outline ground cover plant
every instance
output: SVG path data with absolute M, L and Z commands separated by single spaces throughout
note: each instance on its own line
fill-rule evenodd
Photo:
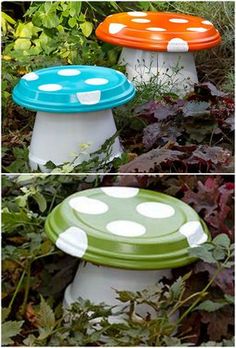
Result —
M 78 166 L 73 162 L 57 167 L 52 163 L 48 163 L 48 167 L 55 172 L 93 172 L 99 170 L 105 172 L 111 171 L 130 172 L 156 171 L 179 172 L 233 172 L 234 104 L 233 96 L 234 88 L 234 2 L 137 2 L 133 3 L 119 2 L 59 2 L 3 2 L 2 31 L 3 54 L 2 59 L 2 106 L 3 112 L 2 163 L 4 172 L 30 172 L 27 160 L 35 113 L 23 109 L 13 104 L 11 97 L 12 88 L 24 74 L 39 68 L 62 64 L 86 64 L 108 66 L 124 72 L 124 68 L 116 65 L 121 49 L 97 40 L 94 33 L 96 26 L 109 14 L 123 11 L 138 10 L 171 11 L 202 16 L 212 21 L 218 28 L 222 36 L 222 43 L 216 48 L 199 52 L 196 57 L 196 61 L 200 83 L 190 95 L 183 99 L 174 94 L 169 86 L 157 84 L 154 78 L 149 84 L 142 84 L 137 87 L 137 94 L 134 100 L 126 106 L 115 110 L 115 116 L 118 132 L 125 151 L 120 159 L 110 162 L 109 157 L 110 146 L 114 137 L 100 148 L 100 153 L 107 154 L 102 161 L 97 153 L 91 155 L 91 160 Z
M 233 238 L 233 211 L 234 184 L 232 176 L 182 176 L 154 175 L 94 176 L 89 180 L 82 176 L 29 174 L 22 176 L 3 176 L 2 181 L 3 198 L 2 203 L 2 277 L 2 345 L 9 346 L 189 346 L 233 346 L 234 323 Z M 190 249 L 191 254 L 199 257 L 199 261 L 191 265 L 173 270 L 173 281 L 164 279 L 153 289 L 135 293 L 120 290 L 117 295 L 130 317 L 123 324 L 110 324 L 108 318 L 112 309 L 104 304 L 96 305 L 81 299 L 72 306 L 68 312 L 63 314 L 62 307 L 63 294 L 66 286 L 73 279 L 79 260 L 69 256 L 58 250 L 47 238 L 44 231 L 44 224 L 46 217 L 52 209 L 70 194 L 89 188 L 113 185 L 134 186 L 170 194 L 190 204 L 200 215 L 207 224 L 212 236 L 212 241 L 202 246 Z M 135 308 L 145 301 L 156 313 L 157 317 L 150 320 L 149 316 L 140 319 L 135 313 Z M 95 324 L 93 318 L 103 317 L 99 326 Z M 178 312 L 178 318 L 173 315 Z

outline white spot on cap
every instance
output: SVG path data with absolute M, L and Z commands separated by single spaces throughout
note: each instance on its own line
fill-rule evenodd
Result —
M 58 71 L 57 74 L 63 76 L 76 76 L 80 74 L 81 72 L 77 69 L 62 69 Z
M 78 212 L 80 213 L 89 214 L 95 215 L 102 214 L 108 211 L 109 208 L 108 207 L 104 202 L 94 199 L 83 196 L 79 196 L 81 197 L 75 197 L 69 200 L 69 205 Z
M 141 23 L 147 23 L 152 22 L 148 19 L 138 18 L 133 19 L 131 20 L 132 22 Z
M 189 31 L 198 32 L 205 32 L 208 30 L 206 28 L 200 27 L 191 27 L 186 29 Z
M 148 27 L 150 28 L 146 28 L 146 30 L 157 32 L 161 32 L 166 31 L 166 29 L 158 27 Z
M 139 190 L 138 188 L 126 187 L 104 187 L 100 189 L 106 194 L 106 195 L 117 198 L 129 198 L 134 197 L 138 194 Z
M 182 39 L 180 38 L 173 38 L 168 42 L 167 49 L 168 52 L 187 52 L 189 49 L 188 43 Z
M 131 11 L 133 12 L 128 12 L 128 15 L 131 16 L 138 17 L 142 17 L 147 16 L 147 13 L 143 12 L 139 11 L 141 12 L 137 11 Z
M 113 23 L 109 24 L 109 33 L 111 34 L 115 34 L 119 32 L 124 28 L 126 27 L 126 25 L 119 23 Z
M 60 90 L 64 87 L 59 84 L 43 84 L 45 85 L 41 85 L 37 88 L 40 90 L 45 91 L 51 91 L 51 92 Z
M 36 80 L 40 77 L 36 74 L 37 73 L 31 72 L 27 74 L 26 74 L 21 78 L 28 81 L 30 81 Z
M 206 20 L 205 20 L 201 22 L 202 24 L 209 25 L 213 25 L 210 21 Z
M 168 20 L 171 22 L 176 23 L 186 23 L 190 22 L 186 19 L 178 18 L 173 18 Z
M 160 218 L 158 219 L 164 218 L 168 218 L 174 215 L 175 213 L 175 209 L 171 206 L 167 204 L 156 202 L 146 202 L 139 204 L 136 208 L 137 212 L 142 215 L 146 217 L 153 218 Z
M 64 252 L 76 257 L 82 257 L 85 253 L 87 249 L 88 245 L 88 241 L 86 232 L 81 229 L 77 227 L 71 227 L 66 230 L 60 234 L 56 242 L 56 246 Z
M 89 85 L 103 85 L 108 83 L 109 81 L 107 79 L 103 78 L 93 78 L 85 80 L 85 83 Z
M 106 225 L 107 230 L 113 234 L 120 236 L 129 237 L 133 237 L 140 236 L 144 234 L 145 234 L 146 230 L 144 226 L 138 223 L 132 221 L 124 220 L 118 220 L 111 222 Z
M 180 227 L 179 232 L 187 238 L 188 243 L 190 247 L 195 247 L 206 242 L 208 238 L 207 234 L 204 231 L 200 222 L 198 221 L 191 221 L 186 223 Z
M 76 95 L 80 103 L 84 105 L 93 105 L 99 103 L 101 96 L 101 91 L 97 90 L 96 91 L 84 92 L 80 92 L 76 93 Z

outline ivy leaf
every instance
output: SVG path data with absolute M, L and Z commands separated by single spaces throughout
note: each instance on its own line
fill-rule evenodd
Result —
M 6 320 L 8 317 L 10 313 L 11 309 L 8 307 L 4 307 L 6 308 L 2 308 L 1 312 L 2 318 L 1 316 L 2 322 L 6 321 Z
M 77 19 L 74 17 L 73 17 L 69 19 L 68 22 L 69 25 L 72 29 L 77 23 Z
M 185 286 L 186 280 L 189 279 L 192 273 L 193 272 L 190 272 L 186 274 L 182 277 L 179 277 L 170 287 L 170 291 L 174 300 L 177 300 L 179 297 L 181 293 Z
M 40 336 L 37 338 L 41 340 L 44 339 L 49 336 L 52 332 L 56 324 L 55 316 L 53 311 L 49 305 L 47 303 L 41 295 L 40 297 L 41 299 L 40 306 L 39 310 L 36 315 L 37 319 L 37 323 L 39 327 Z
M 199 304 L 194 310 L 203 310 L 209 312 L 213 312 L 225 306 L 226 305 L 228 305 L 228 303 L 220 302 L 214 302 L 210 300 L 206 300 Z
M 128 291 L 120 291 L 116 290 L 116 292 L 118 295 L 117 299 L 122 302 L 126 302 L 130 301 L 135 300 L 137 296 L 136 295 L 134 292 Z
M 44 212 L 46 210 L 47 206 L 47 202 L 45 198 L 40 192 L 37 192 L 32 195 L 32 196 L 37 203 L 41 212 Z
M 80 24 L 80 29 L 81 27 L 82 33 L 83 33 L 85 37 L 89 37 L 91 34 L 93 30 L 93 23 L 86 21 L 84 23 Z
M 220 234 L 218 235 L 214 238 L 212 242 L 216 245 L 224 248 L 229 248 L 230 244 L 230 240 L 228 236 L 225 234 Z
M 20 210 L 20 212 L 13 212 L 8 210 L 8 208 L 4 208 L 2 212 L 2 216 L 3 230 L 4 232 L 8 232 L 9 233 L 14 231 L 17 227 L 26 225 L 27 224 L 31 222 L 31 220 L 30 215 L 25 212 L 26 211 Z
M 12 339 L 12 338 L 20 333 L 22 325 L 23 325 L 24 321 L 7 321 L 2 324 L 2 331 L 1 329 L 2 335 L 1 344 L 4 345 L 15 345 L 13 340 Z
M 212 252 L 208 249 L 207 245 L 203 245 L 199 247 L 189 248 L 188 247 L 188 252 L 190 256 L 198 258 L 208 263 L 215 263 L 217 262 L 213 256 L 212 257 Z

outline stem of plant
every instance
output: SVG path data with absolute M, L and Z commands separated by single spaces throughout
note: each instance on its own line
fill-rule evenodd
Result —
M 24 297 L 22 305 L 21 314 L 23 315 L 25 314 L 27 305 L 29 292 L 30 286 L 31 269 L 32 259 L 30 258 L 29 257 L 28 262 L 26 269 L 26 279 L 25 290 Z
M 26 271 L 24 270 L 17 285 L 16 289 L 8 306 L 8 308 L 12 309 L 11 308 L 13 304 L 17 294 L 20 288 L 26 273 Z
M 194 302 L 182 315 L 178 320 L 177 323 L 178 325 L 193 309 L 201 300 L 204 295 L 205 297 L 205 294 L 208 288 L 211 286 L 215 279 L 218 274 L 222 271 L 223 267 L 224 266 L 219 265 L 219 267 L 215 272 L 213 276 L 209 282 L 201 292 L 199 292 L 199 296 Z M 228 257 L 224 263 L 224 264 L 227 263 L 227 262 L 229 258 Z

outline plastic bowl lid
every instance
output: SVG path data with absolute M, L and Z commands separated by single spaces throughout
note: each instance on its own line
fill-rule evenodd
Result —
M 203 18 L 194 16 L 168 12 L 126 12 L 108 16 L 98 27 L 96 31 L 97 37 L 104 41 L 117 45 L 139 49 L 154 51 L 183 52 L 206 49 L 217 45 L 221 39 L 218 31 L 211 22 Z
M 88 66 L 73 65 L 69 66 L 59 66 L 42 69 L 24 75 L 15 87 L 13 91 L 13 100 L 18 104 L 30 110 L 38 111 L 66 113 L 87 112 L 107 109 L 124 104 L 133 98 L 135 94 L 135 90 L 133 86 L 121 72 L 108 68 L 93 66 Z
M 165 269 L 179 267 L 190 263 L 196 260 L 188 255 L 188 248 L 194 247 L 205 242 L 210 238 L 207 227 L 192 208 L 180 200 L 164 194 L 142 189 L 127 187 L 104 187 L 95 189 L 85 190 L 70 196 L 54 209 L 47 218 L 45 226 L 48 237 L 56 244 L 58 248 L 69 254 L 97 264 L 127 269 Z

